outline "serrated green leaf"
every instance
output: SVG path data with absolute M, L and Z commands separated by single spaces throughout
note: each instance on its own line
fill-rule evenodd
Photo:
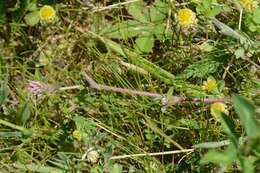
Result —
M 219 62 L 211 59 L 202 59 L 202 60 L 188 66 L 182 73 L 177 76 L 178 79 L 183 79 L 183 78 L 187 79 L 191 77 L 203 77 L 208 76 L 208 75 L 213 73 L 216 72 L 222 63 Z
M 39 15 L 39 11 L 33 11 L 35 12 L 31 12 L 26 15 L 24 19 L 27 25 L 31 26 L 35 26 L 39 21 L 40 19 Z
M 149 22 L 147 17 L 144 13 L 143 11 L 144 9 L 143 1 L 138 1 L 136 2 L 130 3 L 127 8 L 128 13 L 132 15 L 134 19 L 139 21 L 142 22 L 146 23 Z
M 83 131 L 87 132 L 96 128 L 96 127 L 95 123 L 91 120 L 81 116 L 75 116 L 73 119 L 76 125 L 77 130 Z
M 255 107 L 248 101 L 244 98 L 238 95 L 234 95 L 232 98 L 233 103 L 234 103 L 235 110 L 239 117 L 241 122 L 244 127 L 248 137 L 251 138 L 256 138 L 260 136 L 260 129 L 259 124 L 255 118 Z
M 188 127 L 190 129 L 200 129 L 200 126 L 197 121 L 193 119 L 183 118 L 177 121 L 179 125 L 180 124 L 181 126 Z
M 141 36 L 136 39 L 135 41 L 137 50 L 141 51 L 142 52 L 148 53 L 151 52 L 154 45 L 154 39 L 153 35 L 144 35 L 146 36 Z

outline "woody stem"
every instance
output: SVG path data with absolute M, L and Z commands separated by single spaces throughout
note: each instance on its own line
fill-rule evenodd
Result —
M 84 77 L 90 88 L 95 89 L 101 91 L 112 91 L 117 93 L 121 93 L 125 94 L 134 95 L 144 96 L 151 97 L 158 99 L 161 99 L 166 97 L 164 94 L 154 93 L 150 92 L 140 91 L 129 89 L 121 88 L 110 86 L 99 84 L 94 81 L 87 73 L 83 72 L 82 74 Z M 229 98 L 191 98 L 179 96 L 171 96 L 166 98 L 175 104 L 183 104 L 191 102 L 194 103 L 200 102 L 203 103 L 225 102 L 229 101 Z

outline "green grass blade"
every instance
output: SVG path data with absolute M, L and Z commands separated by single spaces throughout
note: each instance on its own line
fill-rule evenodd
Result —
M 35 163 L 29 164 L 27 164 L 15 163 L 14 166 L 15 167 L 21 170 L 22 171 L 29 171 L 41 173 L 48 173 L 52 172 L 59 173 L 65 173 L 66 171 L 56 168 L 48 166 L 33 164 Z
M 255 138 L 260 136 L 260 128 L 259 124 L 254 116 L 255 116 L 255 107 L 248 101 L 244 98 L 238 95 L 234 95 L 232 98 L 232 100 L 234 104 L 235 110 L 237 113 L 240 119 L 240 120 L 244 127 L 249 138 Z

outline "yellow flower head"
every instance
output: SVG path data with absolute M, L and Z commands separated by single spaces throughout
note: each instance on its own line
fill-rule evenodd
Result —
M 252 11 L 254 7 L 254 1 L 252 0 L 240 0 L 240 3 L 243 8 L 248 11 Z
M 48 21 L 52 20 L 55 16 L 56 11 L 50 6 L 49 5 L 45 5 L 40 9 L 39 16 L 40 14 L 40 19 L 44 21 Z
M 209 92 L 213 91 L 217 89 L 217 83 L 215 79 L 213 78 L 208 78 L 207 81 L 203 81 L 202 89 L 208 91 Z
M 75 130 L 75 132 L 74 130 L 72 135 L 75 139 L 80 140 L 81 140 L 82 136 L 81 137 L 81 132 L 79 130 Z
M 226 104 L 219 102 L 215 102 L 217 103 L 213 103 L 210 107 L 210 111 L 212 116 L 218 121 L 219 121 L 219 119 L 218 115 L 216 111 L 220 111 L 228 115 L 228 113 L 229 113 L 227 109 L 227 105 L 224 105 Z
M 182 27 L 190 27 L 197 23 L 196 14 L 191 10 L 187 8 L 186 8 L 179 10 L 177 18 L 179 23 Z

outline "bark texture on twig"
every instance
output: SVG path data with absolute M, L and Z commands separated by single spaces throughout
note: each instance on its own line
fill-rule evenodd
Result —
M 101 91 L 110 91 L 118 93 L 133 95 L 137 95 L 142 96 L 152 97 L 158 99 L 160 99 L 163 105 L 167 105 L 168 106 L 178 104 L 183 104 L 192 102 L 193 103 L 200 103 L 198 102 L 205 103 L 223 102 L 227 102 L 230 101 L 230 98 L 192 98 L 180 96 L 167 96 L 163 94 L 149 92 L 133 90 L 131 89 L 120 88 L 111 86 L 104 85 L 96 83 L 87 73 L 83 72 L 82 75 L 84 76 L 85 80 L 90 88 L 95 89 Z

